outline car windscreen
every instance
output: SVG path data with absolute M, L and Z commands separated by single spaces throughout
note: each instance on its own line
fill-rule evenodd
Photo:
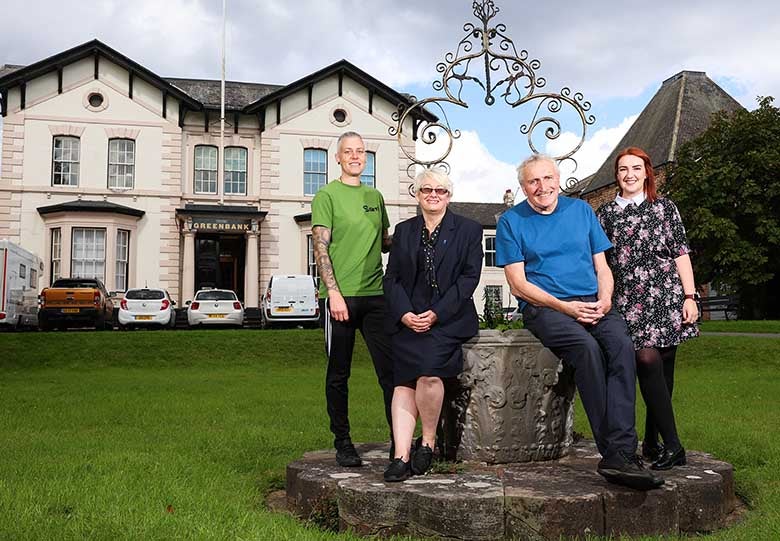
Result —
M 57 288 L 96 288 L 97 286 L 95 281 L 82 280 L 76 279 L 60 279 L 55 281 L 52 287 Z
M 237 299 L 234 293 L 229 291 L 206 291 L 197 293 L 196 300 L 201 301 L 215 300 L 216 301 L 223 300 L 233 301 Z
M 138 289 L 140 290 L 128 290 L 123 298 L 133 300 L 160 300 L 165 298 L 164 292 L 160 290 Z

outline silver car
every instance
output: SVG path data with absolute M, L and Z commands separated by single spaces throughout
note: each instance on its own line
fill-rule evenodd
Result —
M 120 328 L 125 328 L 129 326 L 158 326 L 174 328 L 175 324 L 175 304 L 166 290 L 157 288 L 133 288 L 127 290 L 119 303 L 117 318 Z
M 204 289 L 197 292 L 193 301 L 188 305 L 187 312 L 189 326 L 206 325 L 226 325 L 243 326 L 244 310 L 234 291 L 221 289 Z

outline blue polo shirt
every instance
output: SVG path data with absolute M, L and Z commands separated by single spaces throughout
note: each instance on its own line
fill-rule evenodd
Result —
M 526 279 L 546 292 L 559 299 L 579 296 L 594 295 L 599 291 L 592 256 L 612 247 L 591 207 L 582 200 L 559 196 L 556 208 L 549 216 L 538 213 L 525 201 L 506 211 L 498 221 L 496 235 L 496 264 L 500 267 L 519 262 L 524 262 Z

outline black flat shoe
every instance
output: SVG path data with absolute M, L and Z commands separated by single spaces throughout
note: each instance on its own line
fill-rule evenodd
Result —
M 409 462 L 404 462 L 402 458 L 395 458 L 385 470 L 383 475 L 385 482 L 401 482 L 411 477 L 410 464 Z
M 686 465 L 686 456 L 684 448 L 681 447 L 676 450 L 666 449 L 656 461 L 651 465 L 651 469 L 661 471 L 670 469 L 676 466 Z
M 661 457 L 665 450 L 664 445 L 660 443 L 651 444 L 643 442 L 642 447 L 642 457 L 652 462 L 656 461 Z
M 411 458 L 411 470 L 414 475 L 423 475 L 430 469 L 433 458 L 433 450 L 428 445 L 422 444 L 413 451 Z

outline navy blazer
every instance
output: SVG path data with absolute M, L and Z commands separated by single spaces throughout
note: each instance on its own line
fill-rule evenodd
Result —
M 440 293 L 440 299 L 429 308 L 437 314 L 438 320 L 435 325 L 449 336 L 467 339 L 478 333 L 479 322 L 472 296 L 480 280 L 483 259 L 482 238 L 482 226 L 476 222 L 447 210 L 442 220 L 438 239 L 435 248 L 435 271 Z M 419 215 L 398 224 L 394 231 L 391 251 L 383 283 L 388 313 L 388 332 L 394 334 L 402 329 L 401 317 L 408 312 L 414 312 L 410 299 L 418 270 L 418 258 L 424 221 L 423 216 Z

